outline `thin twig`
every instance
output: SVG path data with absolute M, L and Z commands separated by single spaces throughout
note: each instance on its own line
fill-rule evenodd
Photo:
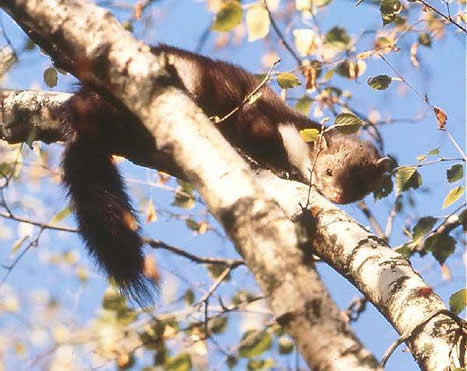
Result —
M 433 106 L 429 103 L 425 96 L 424 96 L 413 86 L 407 81 L 404 77 L 381 53 L 377 52 L 377 54 L 393 71 L 401 80 L 403 82 L 422 99 L 425 103 L 429 105 L 430 109 L 434 112 Z
M 350 322 L 356 322 L 360 316 L 365 310 L 367 306 L 365 305 L 368 303 L 368 299 L 365 296 L 354 298 L 350 304 L 345 311 L 345 313 L 348 317 Z
M 467 161 L 467 158 L 465 153 L 457 143 L 445 126 L 444 128 L 440 129 L 440 130 L 444 131 L 447 135 L 452 144 L 456 147 L 457 151 L 460 153 L 463 158 L 463 161 Z
M 276 33 L 286 48 L 295 60 L 299 67 L 301 67 L 302 63 L 301 59 L 298 56 L 286 40 L 284 36 L 277 25 L 267 4 L 267 0 L 263 0 L 264 5 L 266 10 L 267 10 L 269 19 L 270 19 L 271 24 Z
M 162 241 L 158 240 L 149 239 L 145 238 L 143 241 L 153 248 L 161 248 L 172 252 L 176 254 L 186 258 L 196 263 L 205 264 L 215 264 L 224 265 L 233 269 L 239 266 L 244 265 L 243 261 L 239 259 L 227 259 L 207 257 L 200 257 L 189 253 L 182 249 L 169 245 Z
M 466 207 L 467 205 L 466 203 L 464 203 L 458 207 L 452 212 L 445 217 L 438 227 L 431 231 L 426 235 L 426 239 L 430 237 L 437 234 L 450 234 L 448 233 L 462 224 L 462 220 L 460 211 Z M 458 213 L 455 218 L 451 218 Z
M 423 4 L 423 5 L 431 10 L 443 18 L 457 27 L 465 33 L 467 33 L 467 29 L 462 26 L 455 21 L 451 18 L 450 14 L 447 16 L 435 8 L 424 0 L 416 0 Z M 448 10 L 449 12 L 449 8 L 448 6 Z
M 453 161 L 467 161 L 463 158 L 441 158 L 434 160 L 415 164 L 399 166 L 395 168 L 390 172 L 394 174 L 399 170 L 402 168 L 413 167 L 418 167 L 416 168 L 422 167 L 428 165 L 437 164 L 437 163 Z
M 220 119 L 214 121 L 216 125 L 221 123 L 226 120 L 231 116 L 234 114 L 248 102 L 251 98 L 253 96 L 270 80 L 270 76 L 274 67 L 280 62 L 280 59 L 277 59 L 269 69 L 266 75 L 259 85 L 250 93 L 245 97 L 241 103 L 230 112 L 226 115 Z
M 197 44 L 194 50 L 195 50 L 196 53 L 201 53 L 207 41 L 209 36 L 212 32 L 211 25 L 208 25 L 201 35 Z
M 365 201 L 361 200 L 357 202 L 357 205 L 366 217 L 378 236 L 378 237 L 383 238 L 385 238 L 384 232 L 378 223 L 376 219 L 368 207 Z
M 386 242 L 387 241 L 389 240 L 389 235 L 391 234 L 394 221 L 396 214 L 397 214 L 398 206 L 399 201 L 402 196 L 400 195 L 396 197 L 396 198 L 390 212 L 389 213 L 387 220 L 384 234 Z
M 0 281 L 0 287 L 3 286 L 3 285 L 14 268 L 20 261 L 31 248 L 36 246 L 38 245 L 38 241 L 41 235 L 44 230 L 42 227 L 37 234 L 37 235 L 24 249 L 15 259 L 12 264 L 3 267 L 6 271 L 5 275 L 3 277 Z
M 193 305 L 195 306 L 204 303 L 207 309 L 207 307 L 209 299 L 212 295 L 214 292 L 230 273 L 231 272 L 233 268 L 229 266 L 219 275 L 213 284 L 206 293 L 198 302 L 198 304 Z
M 38 222 L 23 218 L 15 216 L 9 212 L 5 213 L 4 212 L 0 212 L 0 217 L 1 217 L 12 220 L 29 224 L 39 227 L 42 229 L 47 229 L 61 231 L 65 232 L 76 233 L 77 231 L 76 229 L 64 227 L 59 227 L 44 223 L 40 222 Z
M 452 313 L 446 309 L 442 309 L 436 311 L 429 316 L 421 322 L 417 324 L 407 331 L 396 340 L 385 352 L 381 361 L 381 366 L 384 367 L 387 361 L 396 348 L 402 343 L 406 341 L 412 337 L 419 329 L 427 324 L 433 318 L 438 315 L 443 314 L 449 317 L 459 325 L 459 327 L 466 329 L 467 327 L 467 322 Z

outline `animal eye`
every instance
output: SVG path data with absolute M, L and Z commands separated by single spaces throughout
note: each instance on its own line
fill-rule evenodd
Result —
M 332 169 L 328 168 L 326 169 L 326 173 L 328 176 L 332 176 L 333 174 L 333 173 Z

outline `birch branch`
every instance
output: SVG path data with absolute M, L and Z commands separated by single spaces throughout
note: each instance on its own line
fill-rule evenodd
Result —
M 222 224 L 260 285 L 275 316 L 294 339 L 302 355 L 311 368 L 334 370 L 350 369 L 357 370 L 379 369 L 375 360 L 356 338 L 321 283 L 313 266 L 302 264 L 307 258 L 302 249 L 303 234 L 298 234 L 296 229 L 273 200 L 267 198 L 252 176 L 248 167 L 203 114 L 180 89 L 174 87 L 175 81 L 170 74 L 163 56 L 156 58 L 147 45 L 137 41 L 117 23 L 109 13 L 84 1 L 72 0 L 16 0 L 2 6 L 28 34 L 37 43 L 53 58 L 55 64 L 66 69 L 82 80 L 92 84 L 98 91 L 121 101 L 140 119 L 148 133 L 154 134 L 154 150 L 172 158 L 188 180 L 195 185 L 213 213 Z

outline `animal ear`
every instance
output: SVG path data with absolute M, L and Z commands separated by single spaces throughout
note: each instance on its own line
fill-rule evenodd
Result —
M 378 158 L 377 164 L 376 162 L 377 167 L 384 171 L 388 171 L 389 170 L 393 167 L 394 163 L 394 161 L 389 157 L 383 157 L 379 159 Z

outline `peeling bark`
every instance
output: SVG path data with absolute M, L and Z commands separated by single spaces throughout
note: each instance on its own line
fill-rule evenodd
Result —
M 146 131 L 154 136 L 153 140 L 144 139 L 144 150 L 131 143 L 116 143 L 116 153 L 125 154 L 131 161 L 165 170 L 173 166 L 173 173 L 184 176 L 195 185 L 213 213 L 222 224 L 260 285 L 275 316 L 293 338 L 303 357 L 311 368 L 331 370 L 369 370 L 380 369 L 375 359 L 360 343 L 319 279 L 310 256 L 309 238 L 313 237 L 313 250 L 350 280 L 371 300 L 400 333 L 405 333 L 435 309 L 445 307 L 435 294 L 425 297 L 416 294 L 426 285 L 403 258 L 317 194 L 312 193 L 311 206 L 316 232 L 311 236 L 310 227 L 293 225 L 286 214 L 295 215 L 298 201 L 303 201 L 305 186 L 271 177 L 271 183 L 258 184 L 248 167 L 203 114 L 185 94 L 172 85 L 173 81 L 163 59 L 154 57 L 147 46 L 137 41 L 116 22 L 109 13 L 86 2 L 75 0 L 16 0 L 2 6 L 35 41 L 50 54 L 56 65 L 66 69 L 82 80 L 92 83 L 99 92 L 124 103 L 142 122 Z M 451 330 L 460 330 L 450 318 L 440 316 L 435 318 L 409 339 L 408 343 L 421 369 L 440 370 L 450 366 L 454 339 Z M 25 135 L 20 129 L 11 135 L 11 119 L 5 119 L 1 135 L 14 141 Z M 52 129 L 35 131 L 50 139 Z M 44 118 L 44 114 L 30 116 Z M 38 127 L 31 122 L 28 127 Z

